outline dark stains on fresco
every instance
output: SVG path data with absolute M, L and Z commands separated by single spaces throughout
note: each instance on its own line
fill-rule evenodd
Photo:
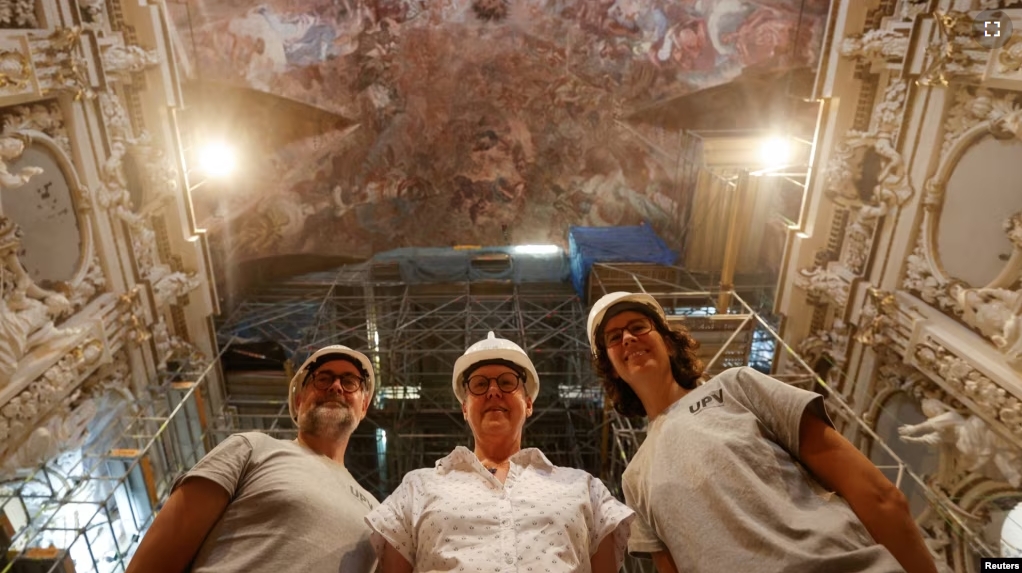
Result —
M 619 120 L 627 110 L 667 97 L 726 82 L 748 66 L 805 65 L 815 62 L 827 6 L 824 0 L 809 0 L 800 18 L 801 0 L 288 0 L 213 2 L 192 11 L 196 51 L 191 57 L 202 76 L 309 104 L 357 123 L 267 148 L 268 158 L 246 166 L 244 191 L 226 193 L 211 229 L 234 261 L 294 253 L 361 257 L 395 247 L 520 243 L 565 243 L 568 225 L 631 225 L 647 219 L 669 242 L 677 238 L 678 162 L 677 136 Z M 182 34 L 188 30 L 183 8 L 177 23 Z

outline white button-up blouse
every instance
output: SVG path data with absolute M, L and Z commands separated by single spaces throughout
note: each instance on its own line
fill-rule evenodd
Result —
M 384 540 L 404 556 L 417 572 L 480 572 L 587 573 L 591 571 L 590 559 L 606 536 L 613 535 L 617 569 L 623 564 L 631 519 L 635 518 L 632 510 L 614 498 L 600 480 L 581 470 L 555 466 L 536 448 L 520 450 L 510 458 L 510 469 L 504 485 L 485 468 L 472 451 L 460 445 L 450 454 L 437 462 L 435 467 L 408 472 L 399 488 L 366 517 L 376 555 L 382 555 Z

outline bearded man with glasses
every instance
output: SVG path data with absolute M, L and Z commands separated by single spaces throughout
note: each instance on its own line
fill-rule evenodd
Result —
M 373 395 L 376 375 L 367 356 L 343 346 L 328 346 L 312 354 L 290 380 L 288 395 L 289 413 L 299 432 L 295 441 L 280 440 L 259 432 L 235 433 L 217 446 L 176 482 L 172 493 L 130 561 L 127 573 L 234 571 L 250 573 L 292 571 L 307 573 L 360 573 L 374 571 L 376 561 L 364 518 L 379 502 L 360 486 L 344 466 L 344 456 L 351 434 L 365 416 Z
M 474 436 L 474 451 L 460 445 L 432 468 L 410 471 L 396 491 L 367 517 L 382 573 L 410 573 L 414 571 L 498 571 L 617 572 L 621 567 L 633 512 L 612 496 L 600 480 L 581 470 L 554 466 L 537 448 L 521 448 L 523 426 L 539 393 L 539 380 L 533 363 L 518 345 L 490 334 L 488 338 L 469 347 L 455 363 L 452 387 Z

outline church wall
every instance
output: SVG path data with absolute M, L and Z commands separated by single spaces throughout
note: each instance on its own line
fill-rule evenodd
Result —
M 818 86 L 826 110 L 802 227 L 793 230 L 776 309 L 785 316 L 784 338 L 830 366 L 823 377 L 885 441 L 905 450 L 901 457 L 929 489 L 930 502 L 924 510 L 914 502 L 917 518 L 942 564 L 956 571 L 973 571 L 983 546 L 998 552 L 999 543 L 991 523 L 1022 499 L 1022 234 L 1022 198 L 1014 169 L 1022 163 L 1019 30 L 1002 46 L 980 41 L 984 13 L 980 2 L 863 2 L 840 1 Z M 868 452 L 874 444 L 866 432 L 850 435 Z M 1003 19 L 1022 24 L 1022 9 L 1005 9 Z
M 131 410 L 160 395 L 174 370 L 197 371 L 218 352 L 208 319 L 217 308 L 203 232 L 195 226 L 174 117 L 181 102 L 166 18 L 160 4 L 83 1 L 3 3 L 9 10 L 0 25 L 0 380 L 0 476 L 12 476 L 91 442 L 113 421 L 100 411 Z M 220 383 L 214 370 L 209 381 L 215 396 Z

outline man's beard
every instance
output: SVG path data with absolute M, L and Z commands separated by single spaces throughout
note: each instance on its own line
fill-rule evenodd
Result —
M 338 402 L 340 407 L 327 407 L 328 402 L 321 402 L 299 418 L 299 427 L 304 434 L 321 438 L 336 439 L 349 436 L 354 430 L 358 422 L 353 410 L 349 405 Z

